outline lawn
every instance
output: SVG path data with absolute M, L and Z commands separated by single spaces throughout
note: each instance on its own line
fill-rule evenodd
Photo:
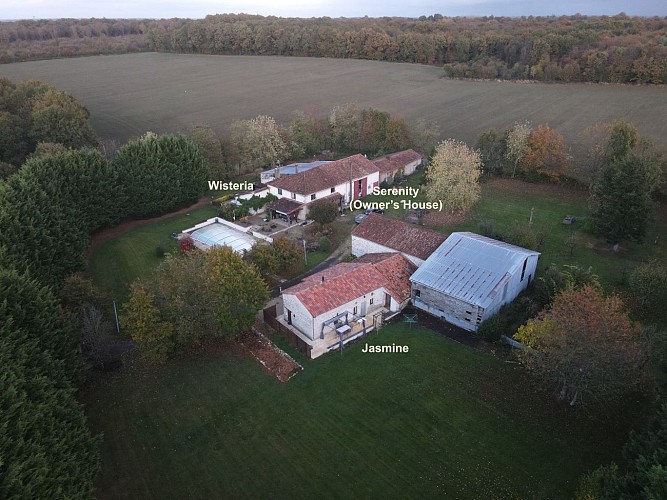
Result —
M 468 231 L 480 233 L 482 223 L 490 222 L 496 232 L 506 235 L 514 224 L 529 226 L 531 210 L 533 214 L 532 228 L 543 235 L 538 272 L 550 264 L 590 266 L 598 274 L 605 285 L 614 287 L 624 283 L 632 269 L 639 263 L 653 258 L 667 262 L 667 206 L 659 207 L 654 221 L 651 225 L 643 244 L 624 242 L 617 254 L 612 251 L 611 245 L 584 230 L 584 220 L 590 216 L 588 204 L 588 190 L 560 185 L 527 183 L 523 181 L 500 178 L 492 178 L 481 185 L 482 191 L 480 201 L 465 218 L 453 217 L 446 213 L 430 213 L 424 220 L 425 226 L 441 232 Z M 419 172 L 408 178 L 407 182 L 398 187 L 419 187 L 423 180 L 423 173 Z M 403 198 L 395 196 L 368 196 L 364 201 L 386 201 Z M 565 215 L 574 215 L 580 220 L 572 225 L 561 224 Z M 405 216 L 405 210 L 388 209 L 385 214 L 401 218 Z M 421 190 L 417 200 L 425 200 Z
M 491 221 L 495 229 L 501 233 L 506 233 L 514 223 L 528 225 L 531 211 L 533 209 L 533 227 L 544 234 L 543 245 L 538 249 L 541 253 L 538 273 L 551 263 L 589 266 L 598 274 L 605 285 L 614 287 L 623 283 L 631 271 L 638 263 L 653 258 L 667 260 L 667 219 L 664 208 L 660 209 L 648 232 L 645 244 L 623 243 L 618 253 L 613 252 L 611 245 L 585 231 L 583 221 L 568 226 L 561 223 L 566 214 L 580 217 L 589 217 L 588 191 L 559 186 L 529 183 L 496 178 L 482 185 L 481 200 L 472 212 L 470 218 L 452 227 L 451 230 L 466 230 L 479 232 L 482 221 Z M 572 250 L 567 243 L 571 237 L 575 241 Z M 657 237 L 659 244 L 653 244 Z
M 147 225 L 138 227 L 107 242 L 100 248 L 94 254 L 89 267 L 89 271 L 95 283 L 110 294 L 115 301 L 122 302 L 128 297 L 128 286 L 134 279 L 148 276 L 161 259 L 156 252 L 156 248 L 160 246 L 168 251 L 175 250 L 178 242 L 170 236 L 172 232 L 179 232 L 200 222 L 217 215 L 217 211 L 215 207 L 208 205 L 193 210 L 188 214 L 179 215 Z
M 366 339 L 371 344 L 408 344 L 409 354 L 362 354 L 363 341 L 347 348 L 342 357 L 335 353 L 306 364 L 305 370 L 285 385 L 266 373 L 254 359 L 237 351 L 207 349 L 195 357 L 183 357 L 160 367 L 148 367 L 137 362 L 101 381 L 85 398 L 93 429 L 104 432 L 103 461 L 97 484 L 99 498 L 352 498 L 356 497 L 415 498 L 570 498 L 580 473 L 610 458 L 624 433 L 608 432 L 578 415 L 554 407 L 548 397 L 531 392 L 521 368 L 460 345 L 426 329 L 406 327 L 399 322 Z

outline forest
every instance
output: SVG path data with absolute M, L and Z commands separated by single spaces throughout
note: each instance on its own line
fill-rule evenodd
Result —
M 39 59 L 145 51 L 237 55 L 272 55 L 310 57 L 345 58 L 438 65 L 443 67 L 443 76 L 458 78 L 528 80 L 547 82 L 595 82 L 637 84 L 664 84 L 667 80 L 667 17 L 644 18 L 627 16 L 621 13 L 615 16 L 505 17 L 449 18 L 438 14 L 417 18 L 284 18 L 237 14 L 209 15 L 205 19 L 117 20 L 102 19 L 13 21 L 0 23 L 0 62 L 5 63 Z

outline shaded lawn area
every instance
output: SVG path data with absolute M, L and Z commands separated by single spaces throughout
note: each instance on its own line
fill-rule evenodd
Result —
M 217 215 L 217 208 L 208 205 L 203 207 L 192 210 L 189 215 L 179 215 L 147 225 L 138 227 L 107 242 L 95 252 L 90 264 L 89 271 L 95 283 L 103 289 L 110 293 L 113 299 L 122 302 L 126 300 L 129 295 L 129 286 L 134 279 L 148 276 L 154 268 L 161 260 L 156 253 L 156 249 L 159 245 L 167 251 L 177 250 L 177 241 L 169 236 L 174 232 L 179 232 L 200 222 Z
M 444 496 L 455 498 L 570 498 L 582 471 L 609 460 L 624 437 L 624 432 L 609 432 L 575 414 L 553 406 L 549 398 L 531 391 L 522 369 L 491 356 L 466 348 L 424 328 L 408 328 L 396 323 L 347 348 L 342 357 L 335 352 L 305 365 L 305 370 L 285 385 L 263 371 L 254 359 L 238 351 L 205 352 L 196 357 L 173 360 L 161 367 L 148 367 L 138 361 L 103 380 L 85 396 L 93 430 L 104 432 L 103 460 L 96 493 L 100 498 L 311 498 L 315 496 L 333 498 L 368 497 L 413 498 Z M 408 344 L 409 354 L 361 353 L 365 341 L 374 344 Z

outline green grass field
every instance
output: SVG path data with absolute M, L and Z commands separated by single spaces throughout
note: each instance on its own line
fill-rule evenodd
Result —
M 367 338 L 372 343 L 409 345 L 409 354 L 362 354 L 363 341 L 347 348 L 342 357 L 335 353 L 306 364 L 305 370 L 285 385 L 266 373 L 254 359 L 245 354 L 205 349 L 194 357 L 175 360 L 162 367 L 130 366 L 103 381 L 86 399 L 93 429 L 104 432 L 103 465 L 97 483 L 99 498 L 429 498 L 570 498 L 580 473 L 607 460 L 621 437 L 604 431 L 599 426 L 554 407 L 548 397 L 532 393 L 521 369 L 488 355 L 463 347 L 431 331 L 395 324 Z
M 250 56 L 218 56 L 156 53 L 142 53 L 28 62 L 0 66 L 0 75 L 15 80 L 38 79 L 55 85 L 70 92 L 89 108 L 94 129 L 102 136 L 120 139 L 142 135 L 149 130 L 160 133 L 184 130 L 193 122 L 207 122 L 220 134 L 234 121 L 264 114 L 273 116 L 280 122 L 286 122 L 291 111 L 298 109 L 327 113 L 333 105 L 351 101 L 402 115 L 411 121 L 421 117 L 438 121 L 443 138 L 455 138 L 472 144 L 482 131 L 491 127 L 502 129 L 512 126 L 515 121 L 528 120 L 535 124 L 546 122 L 564 135 L 574 154 L 583 153 L 586 140 L 583 129 L 597 122 L 624 118 L 635 123 L 642 134 L 652 139 L 665 151 L 667 88 L 580 84 L 527 84 L 507 82 L 475 82 L 442 79 L 440 67 L 370 61 Z
M 623 282 L 637 264 L 652 258 L 667 261 L 667 207 L 659 208 L 654 221 L 647 234 L 645 244 L 623 243 L 618 253 L 614 253 L 610 245 L 584 230 L 584 219 L 589 216 L 588 194 L 586 190 L 556 185 L 526 183 L 518 180 L 494 178 L 482 184 L 481 199 L 465 220 L 450 220 L 444 213 L 442 217 L 427 217 L 424 222 L 427 227 L 442 232 L 465 231 L 480 232 L 480 224 L 489 220 L 497 232 L 506 235 L 514 223 L 528 226 L 531 213 L 533 209 L 533 228 L 544 235 L 539 263 L 538 272 L 550 264 L 590 266 L 600 277 L 605 285 L 615 286 Z M 423 173 L 417 173 L 409 178 L 401 187 L 419 187 L 423 180 Z M 369 196 L 364 200 L 377 202 L 403 198 L 388 196 Z M 580 218 L 574 225 L 565 225 L 561 222 L 566 215 L 573 215 Z M 403 219 L 405 210 L 388 209 L 385 213 Z M 425 200 L 421 192 L 417 200 Z M 573 243 L 571 248 L 568 242 L 570 238 Z
M 614 287 L 623 283 L 636 264 L 654 258 L 667 262 L 667 220 L 665 206 L 656 213 L 656 219 L 649 230 L 644 244 L 623 243 L 618 253 L 613 252 L 611 245 L 584 230 L 582 221 L 569 225 L 561 224 L 565 215 L 589 217 L 588 192 L 569 189 L 557 186 L 537 185 L 516 181 L 494 179 L 482 185 L 481 202 L 476 206 L 470 219 L 453 229 L 479 232 L 480 222 L 487 220 L 492 221 L 496 230 L 505 234 L 514 223 L 527 225 L 533 208 L 533 227 L 544 234 L 538 273 L 552 263 L 560 265 L 568 264 L 592 267 L 594 272 L 599 275 L 604 285 Z M 572 251 L 568 245 L 570 237 L 575 242 Z M 657 237 L 658 244 L 653 244 Z
M 177 249 L 177 241 L 169 236 L 174 232 L 179 232 L 207 219 L 218 215 L 215 207 L 208 205 L 193 210 L 187 215 L 179 215 L 144 226 L 140 226 L 105 243 L 96 251 L 90 262 L 89 271 L 95 283 L 110 294 L 113 299 L 121 302 L 125 301 L 129 293 L 128 287 L 134 279 L 148 276 L 154 268 L 161 260 L 156 253 L 156 249 L 159 245 L 168 251 Z

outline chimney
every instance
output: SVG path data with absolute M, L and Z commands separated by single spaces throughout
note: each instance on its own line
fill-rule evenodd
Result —
M 295 174 L 299 172 L 298 171 L 299 164 L 297 163 L 294 164 L 295 172 L 294 172 Z
M 274 177 L 277 179 L 281 178 L 280 177 L 280 165 L 278 165 L 274 170 Z

